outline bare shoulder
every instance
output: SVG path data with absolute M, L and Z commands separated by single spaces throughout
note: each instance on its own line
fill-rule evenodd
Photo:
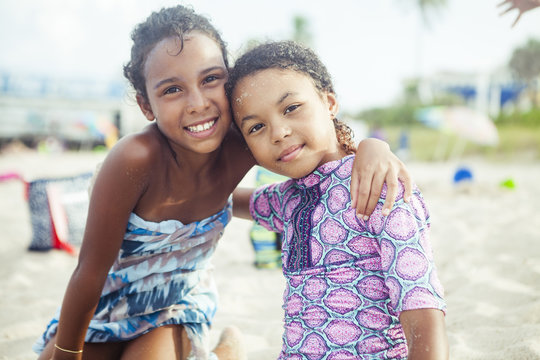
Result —
M 124 137 L 112 148 L 106 160 L 115 163 L 116 166 L 124 167 L 125 166 L 132 167 L 130 166 L 142 167 L 151 166 L 159 157 L 162 145 L 159 140 L 159 136 L 156 130 L 153 126 L 148 126 L 141 131 Z
M 111 149 L 99 171 L 98 177 L 107 182 L 109 186 L 120 181 L 128 188 L 130 183 L 140 191 L 147 187 L 150 180 L 151 174 L 155 172 L 160 160 L 161 146 L 159 139 L 153 128 L 150 126 L 137 133 L 131 134 L 124 137 Z M 128 189 L 120 189 L 123 191 Z

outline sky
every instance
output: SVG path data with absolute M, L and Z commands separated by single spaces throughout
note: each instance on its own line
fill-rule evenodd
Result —
M 487 73 L 507 64 L 514 48 L 524 45 L 528 38 L 540 38 L 540 8 L 526 13 L 515 27 L 510 27 L 517 13 L 499 16 L 498 0 L 448 0 L 448 6 L 432 14 L 429 27 L 423 26 L 413 0 L 279 0 L 265 1 L 243 0 L 203 0 L 183 1 L 161 0 L 0 0 L 0 72 L 26 76 L 44 76 L 75 81 L 86 79 L 105 81 L 122 80 L 122 65 L 128 61 L 131 44 L 130 33 L 133 27 L 152 12 L 178 3 L 192 5 L 197 12 L 207 16 L 220 31 L 234 57 L 249 39 L 278 40 L 289 38 L 293 31 L 293 17 L 299 15 L 307 18 L 314 41 L 312 45 L 332 74 L 341 108 L 352 112 L 371 107 L 388 105 L 400 97 L 403 80 L 419 75 L 426 76 L 444 71 L 471 73 Z

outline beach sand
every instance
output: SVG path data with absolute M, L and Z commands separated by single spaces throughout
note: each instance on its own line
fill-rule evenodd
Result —
M 408 167 L 425 196 L 432 216 L 432 241 L 439 275 L 445 287 L 448 306 L 446 321 L 452 359 L 540 359 L 540 199 L 540 163 L 488 163 L 475 158 L 464 162 L 473 173 L 474 182 L 457 186 L 451 181 L 458 163 L 409 163 Z M 12 180 L 0 183 L 0 222 L 2 231 L 0 253 L 0 359 L 36 359 L 30 347 L 43 330 L 61 301 L 69 277 L 77 259 L 63 251 L 32 252 L 28 250 L 32 233 L 28 208 L 22 183 Z M 249 221 L 234 219 L 228 227 L 215 256 L 215 272 L 221 296 L 220 305 L 212 331 L 212 342 L 216 343 L 222 328 L 230 324 L 238 326 L 244 334 L 249 360 L 275 359 L 280 349 L 282 320 L 282 294 L 284 282 L 280 270 L 257 270 L 253 266 L 254 255 L 248 237 Z M 0 172 L 17 171 L 27 179 L 68 176 L 92 170 L 104 158 L 104 154 L 85 152 L 73 153 L 41 154 L 29 150 L 17 149 L 0 153 Z M 503 189 L 499 183 L 510 177 L 517 184 L 514 190 Z M 244 184 L 249 185 L 253 177 L 248 176 Z

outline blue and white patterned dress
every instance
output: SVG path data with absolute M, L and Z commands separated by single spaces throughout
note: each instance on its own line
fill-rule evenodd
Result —
M 131 213 L 121 249 L 115 262 L 109 271 L 95 314 L 89 325 L 85 339 L 86 342 L 104 342 L 123 341 L 133 339 L 160 326 L 172 324 L 182 324 L 187 332 L 192 344 L 192 356 L 198 359 L 205 359 L 209 357 L 208 329 L 217 308 L 218 296 L 212 273 L 211 259 L 217 244 L 232 215 L 232 205 L 230 201 L 220 212 L 203 220 L 186 225 L 176 220 L 168 220 L 157 223 L 144 220 L 135 214 Z M 56 334 L 60 309 L 56 314 L 41 337 L 32 348 L 40 354 L 51 337 Z

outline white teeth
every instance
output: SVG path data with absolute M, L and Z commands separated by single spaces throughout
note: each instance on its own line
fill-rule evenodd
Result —
M 189 126 L 187 127 L 190 132 L 194 132 L 195 133 L 207 130 L 211 128 L 214 125 L 215 121 L 213 120 L 202 124 L 201 124 L 194 126 Z

